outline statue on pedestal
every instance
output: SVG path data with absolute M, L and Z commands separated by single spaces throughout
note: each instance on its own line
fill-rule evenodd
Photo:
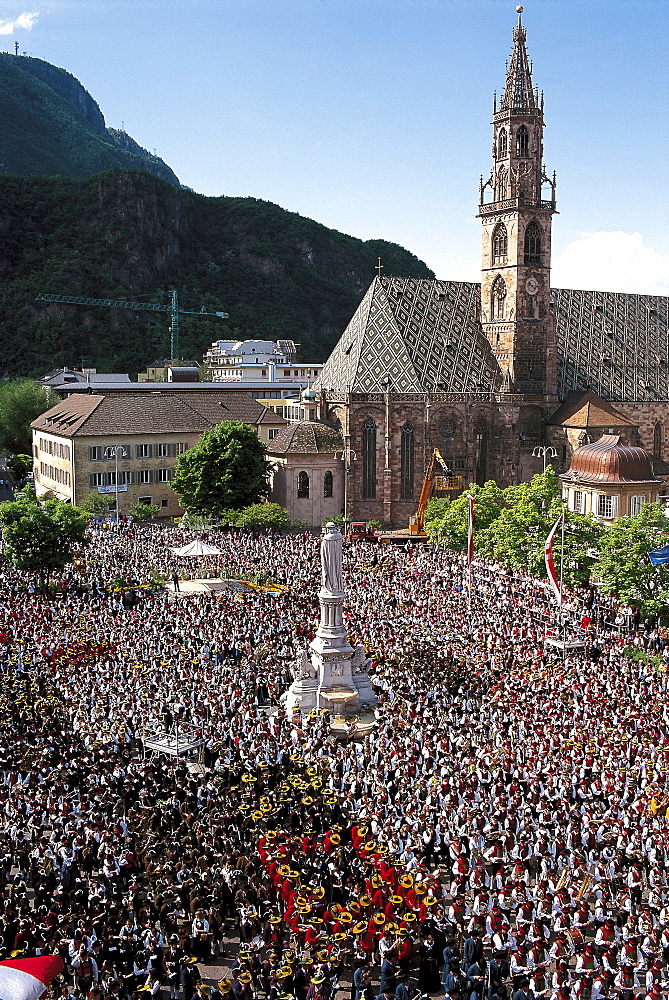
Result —
M 321 585 L 323 590 L 334 595 L 342 595 L 342 536 L 332 521 L 327 523 L 322 540 L 320 549 L 321 559 Z

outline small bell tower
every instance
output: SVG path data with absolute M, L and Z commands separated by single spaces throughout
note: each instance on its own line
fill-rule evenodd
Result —
M 550 298 L 551 222 L 556 209 L 555 195 L 556 185 L 555 174 L 549 178 L 543 164 L 543 95 L 539 96 L 532 83 L 532 68 L 526 52 L 526 33 L 521 18 L 523 7 L 517 7 L 518 22 L 513 35 L 513 48 L 500 105 L 495 94 L 493 109 L 493 167 L 488 181 L 481 178 L 479 213 L 482 223 L 481 319 L 484 331 L 505 374 L 505 385 L 514 393 L 554 395 L 556 391 L 557 362 L 554 318 Z

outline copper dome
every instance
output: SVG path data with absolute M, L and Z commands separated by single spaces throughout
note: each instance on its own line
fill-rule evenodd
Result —
M 639 447 L 635 447 L 620 443 L 620 435 L 605 435 L 594 442 L 582 446 L 573 453 L 569 469 L 564 478 L 572 481 L 576 480 L 581 483 L 605 484 L 654 483 L 664 482 L 653 474 L 650 453 Z

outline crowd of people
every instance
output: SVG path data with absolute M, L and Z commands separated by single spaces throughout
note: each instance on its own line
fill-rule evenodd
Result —
M 363 736 L 334 734 L 326 712 L 286 715 L 279 700 L 292 681 L 291 665 L 313 637 L 318 617 L 318 537 L 208 533 L 223 554 L 208 559 L 207 574 L 234 577 L 269 574 L 287 590 L 172 595 L 155 581 L 202 572 L 205 562 L 177 563 L 171 550 L 190 538 L 173 527 L 98 527 L 48 597 L 27 575 L 0 566 L 0 889 L 4 957 L 59 953 L 66 964 L 61 996 L 128 999 L 142 992 L 173 998 L 328 1000 L 334 995 L 403 1000 L 427 994 L 459 1000 L 649 998 L 668 996 L 669 723 L 663 635 L 591 591 L 569 596 L 568 635 L 584 641 L 565 655 L 545 639 L 560 632 L 551 596 L 542 582 L 476 561 L 471 585 L 462 558 L 440 549 L 356 542 L 345 548 L 346 619 L 352 643 L 367 646 L 377 701 L 374 727 Z M 143 755 L 143 738 L 178 727 L 204 744 L 198 761 Z M 132 587 L 140 602 L 125 600 Z

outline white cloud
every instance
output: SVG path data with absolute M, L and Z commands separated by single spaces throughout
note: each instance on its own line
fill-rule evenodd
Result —
M 30 30 L 36 23 L 39 16 L 38 12 L 23 12 L 16 19 L 0 21 L 0 35 L 7 35 L 12 34 L 18 29 Z
M 669 255 L 661 253 L 645 245 L 641 233 L 607 232 L 585 233 L 553 256 L 552 264 L 551 283 L 554 287 L 615 291 L 642 294 L 669 295 Z

